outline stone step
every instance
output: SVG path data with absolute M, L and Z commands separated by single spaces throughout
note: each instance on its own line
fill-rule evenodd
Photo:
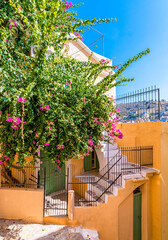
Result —
M 97 200 L 99 196 L 96 195 L 93 191 L 89 190 L 88 189 L 85 193 L 85 199 L 89 201 L 94 201 L 96 202 L 92 202 L 93 206 L 98 206 L 96 205 L 104 202 L 102 199 Z
M 120 185 L 114 184 L 113 187 L 113 195 L 116 196 L 118 195 L 118 190 L 122 188 Z
M 100 145 L 102 145 L 102 149 L 105 151 L 112 150 L 117 150 L 118 148 L 118 144 L 116 143 L 107 145 L 109 144 L 106 142 L 102 144 Z
M 87 202 L 87 200 L 83 198 L 81 200 L 80 198 L 78 204 L 81 206 L 85 207 L 85 206 L 89 207 L 87 206 L 93 206 L 92 202 Z
M 112 195 L 112 194 L 109 190 L 106 192 L 105 192 L 108 186 L 107 187 L 103 187 L 101 184 L 95 183 L 97 184 L 93 184 L 93 188 L 92 188 L 94 193 L 98 196 L 101 196 L 101 198 L 103 201 L 107 201 L 106 200 L 108 197 L 108 195 Z
M 99 175 L 96 177 L 96 181 L 99 181 L 96 183 L 100 185 L 105 189 L 107 189 L 109 187 L 112 182 L 113 181 L 105 177 L 103 177 L 100 175 Z M 112 193 L 113 189 L 112 185 L 108 190 L 108 192 Z
M 116 150 L 104 151 L 104 156 L 105 158 L 109 158 L 110 161 L 110 158 L 112 158 L 118 154 L 119 154 L 119 150 L 118 149 L 114 149 Z

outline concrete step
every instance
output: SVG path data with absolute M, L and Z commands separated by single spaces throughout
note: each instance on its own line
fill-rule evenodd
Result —
M 108 147 L 108 143 L 106 142 L 102 144 L 100 145 L 102 145 L 102 149 L 105 151 L 112 150 L 117 150 L 118 148 L 118 144 L 117 143 L 111 144 L 110 143 Z
M 96 183 L 100 185 L 105 189 L 107 189 L 110 185 L 112 182 L 113 181 L 105 177 L 101 178 L 103 176 L 99 175 L 96 177 L 96 181 L 99 181 Z M 112 185 L 108 190 L 108 192 L 112 193 L 113 189 Z
M 93 184 L 93 186 L 92 190 L 97 196 L 101 196 L 101 199 L 105 202 L 109 195 L 113 195 L 112 194 L 109 190 L 106 192 L 105 192 L 107 188 L 103 187 L 101 184 L 95 183 L 97 184 Z
M 119 150 L 118 149 L 114 149 L 116 150 L 104 151 L 104 156 L 105 158 L 109 158 L 109 161 L 111 157 L 112 158 L 117 154 L 119 154 Z
M 105 202 L 101 199 L 100 198 L 97 202 L 97 200 L 99 196 L 96 195 L 93 191 L 89 190 L 88 189 L 85 193 L 85 199 L 89 201 L 94 201 L 96 202 L 92 202 L 93 206 L 97 206 L 99 204 Z
M 122 188 L 120 185 L 114 184 L 113 187 L 113 195 L 116 196 L 118 195 L 118 190 Z
M 84 207 L 88 206 L 86 207 L 90 206 L 94 206 L 93 205 L 91 202 L 87 202 L 87 200 L 83 198 L 81 199 L 79 199 L 79 205 Z

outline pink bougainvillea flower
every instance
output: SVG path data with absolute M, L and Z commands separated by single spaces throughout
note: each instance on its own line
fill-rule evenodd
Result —
M 22 98 L 18 98 L 17 101 L 18 102 L 22 102 L 24 100 Z
M 12 126 L 12 128 L 18 130 L 18 127 L 14 126 Z
M 70 141 L 70 139 L 65 140 L 68 141 Z
M 49 105 L 46 105 L 45 108 L 46 110 L 50 110 L 50 109 Z
M 56 146 L 59 150 L 61 147 L 60 145 L 56 145 Z
M 88 145 L 93 146 L 94 145 L 91 138 L 90 140 L 89 138 L 88 143 Z
M 9 26 L 10 30 L 12 27 L 12 25 L 10 23 Z
M 116 112 L 120 112 L 120 111 L 119 107 L 116 111 Z
M 41 164 L 44 162 L 40 161 L 40 165 Z
M 14 25 L 17 26 L 17 24 L 18 23 L 14 22 Z
M 74 7 L 73 6 L 73 5 L 71 1 L 68 3 L 68 1 L 66 1 L 64 6 L 65 6 L 66 9 Z
M 35 140 L 34 142 L 33 140 L 33 144 L 36 144 Z
M 8 39 L 6 39 L 6 42 L 8 42 Z
M 83 99 L 83 102 L 85 102 L 86 98 L 85 96 Z
M 48 38 L 48 33 L 46 35 Z
M 62 145 L 61 148 L 64 149 L 64 145 Z
M 8 156 L 6 155 L 4 155 L 4 158 Z
M 42 104 L 38 106 L 40 106 L 40 107 L 44 105 Z
M 104 59 L 102 59 L 100 60 L 101 64 L 103 64 L 107 61 Z
M 0 164 L 4 163 L 2 162 L 4 161 L 0 161 Z
M 9 22 L 12 23 L 14 21 L 10 19 L 9 18 Z
M 120 68 L 116 65 L 113 66 L 118 69 Z
M 18 97 L 17 102 L 23 102 L 24 100 L 24 102 L 28 101 L 24 98 L 19 98 Z
M 1 149 L 2 152 L 4 149 Z
M 5 158 L 5 161 L 8 161 L 9 159 L 10 158 Z
M 6 121 L 9 122 L 13 122 L 13 117 L 9 118 L 7 118 Z
M 49 146 L 51 144 L 49 143 L 44 143 L 44 146 Z

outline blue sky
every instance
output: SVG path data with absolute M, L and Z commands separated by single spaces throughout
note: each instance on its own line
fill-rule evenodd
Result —
M 113 65 L 123 63 L 131 57 L 132 57 L 141 51 L 150 48 L 151 53 L 145 56 L 141 59 L 131 65 L 123 74 L 127 77 L 135 77 L 135 81 L 127 84 L 127 86 L 122 86 L 117 88 L 117 95 L 141 89 L 155 85 L 161 89 L 161 98 L 164 98 L 168 100 L 168 0 L 115 0 L 86 0 L 83 1 L 84 5 L 78 8 L 79 17 L 84 19 L 93 18 L 117 18 L 117 22 L 107 24 L 103 24 L 95 26 L 96 29 L 104 34 L 105 38 L 105 56 L 109 58 L 117 57 L 113 61 Z M 101 36 L 93 31 L 90 31 L 84 35 L 84 42 L 88 45 Z M 98 46 L 96 52 L 102 55 L 102 46 L 101 42 L 99 42 L 93 46 Z M 82 2 L 78 0 L 73 0 L 74 4 Z

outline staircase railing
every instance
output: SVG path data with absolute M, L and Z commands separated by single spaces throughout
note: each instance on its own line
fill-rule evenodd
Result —
M 72 187 L 75 191 L 75 205 L 97 205 L 97 202 L 100 202 L 105 201 L 106 195 L 105 197 L 106 192 L 108 195 L 108 191 L 112 192 L 115 185 L 119 186 L 123 185 L 122 184 L 121 161 L 122 159 L 121 151 L 118 151 L 118 152 L 115 156 L 111 158 L 110 162 L 96 175 L 91 177 L 92 176 L 80 176 L 75 178 L 73 182 L 69 182 L 68 184 L 72 186 Z M 96 191 L 96 195 L 92 194 Z M 109 172 L 113 173 L 109 175 Z
M 104 168 L 100 170 L 98 174 L 92 174 L 92 176 L 86 175 L 80 176 L 73 178 L 73 181 L 68 183 L 75 191 L 75 205 L 83 205 L 87 206 L 97 205 L 97 202 L 101 202 L 106 201 L 107 195 L 113 192 L 114 187 L 118 187 L 122 185 L 122 175 L 127 174 L 134 174 L 141 173 L 141 166 L 146 165 L 152 166 L 153 162 L 153 147 L 121 147 L 115 156 L 111 158 Z M 109 160 L 110 155 L 107 154 Z

